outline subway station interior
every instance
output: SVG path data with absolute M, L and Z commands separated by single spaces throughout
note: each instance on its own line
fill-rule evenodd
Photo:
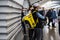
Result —
M 60 0 L 0 0 L 0 40 L 60 40 Z M 40 22 L 40 21 L 37 20 L 41 20 L 37 18 L 37 19 L 34 19 L 30 9 L 29 8 L 32 7 L 35 4 L 37 5 L 37 4 L 39 4 L 40 7 L 43 7 L 45 11 L 45 15 L 49 9 L 53 9 L 54 8 L 54 10 L 56 12 L 56 16 L 57 17 L 55 21 L 55 24 L 54 25 L 55 25 L 55 28 L 53 30 L 52 23 L 51 23 L 48 25 L 48 22 L 49 22 L 49 18 L 48 19 L 46 19 L 46 21 L 44 20 L 44 22 L 43 23 L 44 25 L 43 26 L 42 32 L 39 33 L 39 34 L 37 33 L 39 31 L 37 30 L 37 32 L 35 32 L 36 31 L 35 29 L 36 29 L 37 26 L 36 25 L 38 25 L 37 23 Z M 36 33 L 37 33 L 37 35 L 36 38 L 34 39 Z M 49 29 L 49 25 L 51 26 Z M 38 37 L 38 35 L 40 36 L 40 38 Z M 44 35 L 41 37 L 41 35 Z M 34 32 L 32 33 L 32 31 Z M 33 9 L 33 8 L 30 8 Z M 34 30 L 31 30 L 34 29 Z M 38 3 L 36 4 L 36 3 Z M 45 18 L 45 16 L 44 17 Z M 28 22 L 28 21 L 30 21 Z M 36 7 L 37 8 L 37 7 Z M 47 22 L 46 22 L 47 21 Z M 42 23 L 41 23 L 42 24 Z M 45 24 L 44 23 L 45 23 Z M 40 26 L 40 25 L 39 25 Z M 39 29 L 39 28 L 38 28 Z M 41 31 L 41 30 L 40 31 Z

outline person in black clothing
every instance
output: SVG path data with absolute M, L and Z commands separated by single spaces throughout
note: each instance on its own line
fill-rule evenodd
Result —
M 49 10 L 46 15 L 47 18 L 48 16 L 49 21 L 48 25 L 49 25 L 50 28 L 50 22 L 52 22 L 52 27 L 55 28 L 55 21 L 57 18 L 55 10 L 54 12 L 54 7 L 53 9 L 49 9 Z
M 56 40 L 55 31 L 54 29 L 56 28 L 55 25 L 55 19 L 57 19 L 56 13 L 53 9 L 49 9 L 46 15 L 47 16 L 49 21 L 48 25 L 49 27 L 48 26 L 49 30 L 49 37 L 48 35 L 49 39 L 50 40 L 51 40 L 51 36 L 52 36 L 54 40 Z M 52 22 L 52 29 L 50 29 L 51 25 L 50 27 L 50 22 Z
M 59 20 L 59 36 L 60 34 L 60 18 Z M 59 9 L 58 16 L 59 18 L 60 15 L 60 11 Z
M 44 10 L 41 9 L 38 4 L 35 4 L 39 6 L 35 6 L 34 5 L 35 9 L 36 12 L 32 14 L 37 15 L 35 17 L 35 21 L 37 17 L 39 22 L 37 23 L 35 28 L 34 29 L 34 36 L 32 40 L 37 40 L 35 39 L 39 40 L 43 40 L 43 27 L 44 23 L 46 20 L 45 21 L 45 16 L 43 15 L 44 11 Z M 43 23 L 43 21 L 44 21 L 44 22 Z
M 26 35 L 25 37 L 26 31 L 24 22 L 22 22 L 22 18 L 24 17 L 23 7 L 22 9 L 21 16 L 21 22 L 23 31 L 24 37 L 24 39 L 22 40 L 26 40 Z
M 32 40 L 34 29 L 29 29 L 29 40 Z M 31 6 L 30 5 L 29 12 L 32 12 L 33 14 L 34 9 L 34 8 L 35 7 Z
M 50 28 L 50 22 L 52 22 L 51 15 L 51 9 L 49 9 L 46 15 L 47 18 L 48 16 L 49 21 L 48 25 Z
M 60 11 L 59 9 L 58 16 L 60 16 Z

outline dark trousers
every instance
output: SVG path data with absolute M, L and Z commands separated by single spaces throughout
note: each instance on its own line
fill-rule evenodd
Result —
M 55 23 L 53 23 L 53 19 L 49 19 L 48 27 L 49 26 L 50 28 L 50 22 L 52 22 L 52 27 L 55 27 Z
M 60 34 L 60 21 L 59 23 L 59 36 Z
M 50 22 L 54 21 L 51 19 L 49 19 L 48 27 L 49 26 L 50 28 Z
M 43 24 L 40 20 L 39 24 L 38 22 L 35 29 L 34 27 L 34 35 L 33 40 L 43 40 L 43 25 L 41 24 Z
M 40 28 L 35 28 L 34 31 L 34 35 L 33 40 L 43 40 L 43 30 Z
M 29 40 L 32 40 L 33 36 L 34 29 L 29 29 Z
M 26 34 L 26 29 L 24 23 L 22 22 L 23 33 Z

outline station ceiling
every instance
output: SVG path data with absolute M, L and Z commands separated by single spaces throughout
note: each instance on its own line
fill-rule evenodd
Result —
M 45 7 L 45 8 L 57 8 L 57 7 L 60 7 L 60 1 L 51 1 L 51 0 L 29 0 L 30 4 L 32 4 L 36 2 L 39 3 L 41 7 Z M 24 7 L 26 7 L 27 8 L 28 5 L 30 5 L 27 3 L 25 4 L 24 2 Z M 24 0 L 28 2 L 28 0 Z M 39 2 L 38 1 L 39 1 Z M 27 4 L 27 5 L 26 4 Z M 26 5 L 26 6 L 25 5 Z
M 40 7 L 52 8 L 56 8 L 60 7 L 60 1 L 49 1 L 47 2 Z

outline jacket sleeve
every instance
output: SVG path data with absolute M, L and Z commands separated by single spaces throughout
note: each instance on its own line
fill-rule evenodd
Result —
M 38 17 L 42 19 L 45 19 L 45 17 L 38 12 L 36 13 L 37 17 Z

